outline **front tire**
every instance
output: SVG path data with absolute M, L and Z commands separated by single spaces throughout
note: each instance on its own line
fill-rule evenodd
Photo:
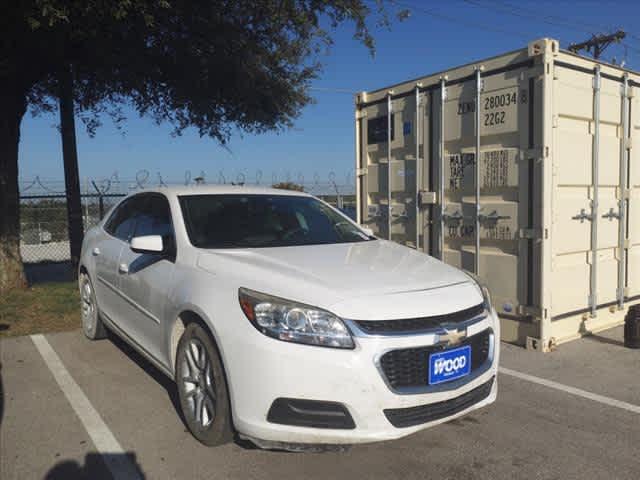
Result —
M 223 367 L 218 350 L 210 335 L 198 323 L 191 323 L 187 327 L 179 342 L 176 357 L 175 376 L 181 407 L 186 424 L 194 437 L 202 443 L 208 446 L 218 446 L 229 442 L 233 438 L 229 397 Z
M 81 310 L 82 326 L 85 336 L 91 340 L 97 340 L 105 338 L 107 333 L 104 325 L 100 317 L 97 305 L 95 293 L 89 276 L 85 273 L 81 273 L 79 279 L 79 284 L 81 303 Z

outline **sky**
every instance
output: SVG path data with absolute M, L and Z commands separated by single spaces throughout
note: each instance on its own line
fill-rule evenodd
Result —
M 410 18 L 392 24 L 390 28 L 372 28 L 377 43 L 375 56 L 353 38 L 353 25 L 343 25 L 334 32 L 334 44 L 328 55 L 319 58 L 325 67 L 311 87 L 315 103 L 306 107 L 292 129 L 278 134 L 234 135 L 226 149 L 188 129 L 181 137 L 171 137 L 171 126 L 160 125 L 129 110 L 124 136 L 107 119 L 94 138 L 89 138 L 81 123 L 77 122 L 79 165 L 82 182 L 92 179 L 99 181 L 116 175 L 122 182 L 148 177 L 148 182 L 157 182 L 160 174 L 164 181 L 179 182 L 204 174 L 207 181 L 246 181 L 274 182 L 288 179 L 302 183 L 325 182 L 332 176 L 338 184 L 352 183 L 354 166 L 354 108 L 352 92 L 372 90 L 527 46 L 527 42 L 543 37 L 556 38 L 564 49 L 571 43 L 585 40 L 593 33 L 606 33 L 622 27 L 628 34 L 623 45 L 614 45 L 602 56 L 606 60 L 625 60 L 630 68 L 640 71 L 640 2 L 629 1 L 607 2 L 599 1 L 551 2 L 541 1 L 451 0 L 444 2 L 412 0 L 398 0 L 395 8 L 411 10 Z M 34 118 L 28 114 L 23 119 L 19 161 L 21 185 L 31 184 L 36 177 L 48 184 L 63 183 L 62 152 L 55 113 Z

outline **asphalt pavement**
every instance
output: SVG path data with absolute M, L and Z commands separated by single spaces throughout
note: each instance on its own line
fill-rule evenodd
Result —
M 554 353 L 542 354 L 503 344 L 498 399 L 494 405 L 457 420 L 396 441 L 357 446 L 344 453 L 292 453 L 257 450 L 243 441 L 216 448 L 205 448 L 189 435 L 179 414 L 175 388 L 172 382 L 118 339 L 88 342 L 79 331 L 47 335 L 43 338 L 52 351 L 46 356 L 31 336 L 0 340 L 0 354 L 4 407 L 0 428 L 0 478 L 5 479 L 113 479 L 114 465 L 122 464 L 134 469 L 134 477 L 150 479 L 374 479 L 581 479 L 640 479 L 640 351 L 623 348 L 621 327 L 561 346 Z M 57 358 L 67 376 L 54 376 L 50 358 Z

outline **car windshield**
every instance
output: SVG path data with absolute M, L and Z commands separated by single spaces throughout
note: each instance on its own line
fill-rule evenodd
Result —
M 180 202 L 188 234 L 191 242 L 194 246 L 204 248 L 257 248 L 344 243 L 374 240 L 350 221 L 327 205 L 312 197 L 283 195 L 253 195 L 229 194 L 227 195 L 189 195 L 180 197 Z

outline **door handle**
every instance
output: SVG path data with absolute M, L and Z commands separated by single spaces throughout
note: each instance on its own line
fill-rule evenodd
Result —
M 613 219 L 617 219 L 620 220 L 621 216 L 619 212 L 614 212 L 614 208 L 610 208 L 609 212 L 608 212 L 603 215 L 602 214 L 602 218 L 607 219 L 610 221 L 613 221 Z
M 593 219 L 592 215 L 586 213 L 585 209 L 583 208 L 578 214 L 572 217 L 570 217 L 574 220 L 578 220 L 581 222 L 579 223 L 584 223 L 585 219 L 587 221 L 592 221 Z
M 129 268 L 127 264 L 123 263 L 121 263 L 118 268 L 119 273 L 123 274 L 127 274 L 129 272 Z
M 99 248 L 98 247 L 94 247 L 92 251 L 92 255 L 95 256 L 101 255 L 99 254 L 101 253 Z

